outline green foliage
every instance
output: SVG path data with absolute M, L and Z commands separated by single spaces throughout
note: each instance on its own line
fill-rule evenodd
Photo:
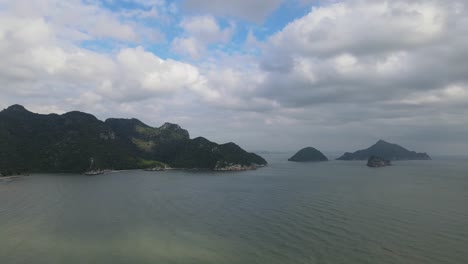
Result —
M 132 142 L 141 150 L 143 151 L 150 152 L 152 151 L 155 145 L 156 144 L 152 141 L 139 139 L 137 138 L 132 138 Z
M 164 163 L 155 160 L 151 160 L 139 159 L 138 163 L 138 167 L 142 169 L 157 168 L 164 168 L 168 167 L 168 165 Z
M 160 131 L 157 129 L 150 127 L 138 125 L 135 129 L 137 133 L 141 134 L 142 136 L 151 137 L 155 137 L 160 135 Z
M 42 115 L 32 113 L 20 106 L 13 106 L 0 112 L 0 168 L 2 172 L 19 168 L 33 172 L 84 172 L 89 168 L 91 157 L 95 162 L 95 167 L 101 169 L 128 169 L 147 168 L 160 163 L 183 168 L 214 168 L 218 161 L 247 165 L 252 163 L 261 164 L 266 164 L 265 160 L 254 154 L 248 153 L 233 143 L 220 145 L 201 138 L 191 140 L 187 131 L 174 124 L 167 123 L 159 128 L 152 128 L 136 119 L 109 119 L 103 122 L 89 114 L 78 112 L 72 112 L 61 115 Z
M 200 137 L 188 142 L 176 157 L 174 164 L 179 167 L 190 168 L 214 168 L 218 162 L 226 165 L 230 163 L 244 165 L 248 166 L 253 164 L 264 165 L 268 163 L 264 159 L 257 155 L 252 153 L 248 153 L 235 144 L 234 143 L 230 143 L 219 145 L 201 137 Z

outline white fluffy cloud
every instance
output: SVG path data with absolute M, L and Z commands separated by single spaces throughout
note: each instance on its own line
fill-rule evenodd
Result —
M 444 131 L 466 131 L 468 124 L 462 117 L 468 114 L 465 100 L 468 83 L 468 54 L 464 47 L 468 45 L 467 35 L 468 17 L 466 1 L 373 1 L 353 0 L 312 8 L 307 15 L 290 23 L 283 30 L 272 36 L 264 43 L 262 67 L 267 76 L 260 89 L 262 96 L 276 101 L 284 108 L 290 107 L 304 110 L 288 116 L 323 128 L 336 122 L 335 129 L 353 131 L 353 124 L 360 124 L 355 132 L 366 130 L 376 134 L 391 137 L 394 132 L 390 127 L 400 128 L 399 134 L 420 133 L 420 140 L 441 137 Z M 432 124 L 429 130 L 425 123 Z
M 184 32 L 185 36 L 181 37 L 175 38 L 172 44 L 172 49 L 179 54 L 188 55 L 195 59 L 199 58 L 206 53 L 206 47 L 211 44 L 220 43 L 227 43 L 231 39 L 235 29 L 235 25 L 232 24 L 227 27 L 222 28 L 213 16 L 197 16 L 183 19 L 180 25 Z
M 274 35 L 267 41 L 262 66 L 270 75 L 267 89 L 271 89 L 273 94 L 288 103 L 297 104 L 315 104 L 327 97 L 331 100 L 338 101 L 349 96 L 366 94 L 369 100 L 382 100 L 415 90 L 443 89 L 450 84 L 466 81 L 465 73 L 454 66 L 460 64 L 460 56 L 466 56 L 461 47 L 466 41 L 466 12 L 457 1 L 413 1 L 409 3 L 405 1 L 360 1 L 342 2 L 312 9 L 308 15 L 289 24 L 280 32 Z M 285 81 L 294 84 L 295 93 L 287 93 L 278 85 L 285 85 Z M 448 64 L 450 68 L 450 79 L 444 78 L 443 70 Z M 302 96 L 302 101 L 297 99 Z
M 395 50 L 417 48 L 431 41 L 442 38 L 448 23 L 447 18 L 449 10 L 431 1 L 410 1 L 346 1 L 323 7 L 314 7 L 308 15 L 289 24 L 280 33 L 273 36 L 270 41 L 273 47 L 281 48 L 286 46 L 300 55 L 312 55 L 316 56 L 334 54 L 345 51 L 360 54 L 375 54 L 381 52 L 390 52 Z
M 180 33 L 173 37 L 166 48 L 198 60 L 190 63 L 169 58 L 174 54 L 158 54 L 158 47 L 144 47 L 138 43 L 154 30 L 127 18 L 138 13 L 115 13 L 92 2 L 44 0 L 40 1 L 0 1 L 0 57 L 0 106 L 21 102 L 33 110 L 44 112 L 60 112 L 75 109 L 91 112 L 103 117 L 116 116 L 139 117 L 156 125 L 165 121 L 179 122 L 198 135 L 202 135 L 218 141 L 236 141 L 251 148 L 299 148 L 305 142 L 327 150 L 351 150 L 381 138 L 399 142 L 421 151 L 466 152 L 466 142 L 468 106 L 468 7 L 466 1 L 456 0 L 374 1 L 368 0 L 326 1 L 262 41 L 254 37 L 251 30 L 247 35 L 247 48 L 255 47 L 255 52 L 222 53 L 222 45 L 229 45 L 236 31 L 235 24 L 221 24 L 218 15 L 260 21 L 282 1 L 239 1 L 223 2 L 186 0 L 185 6 L 204 14 L 185 17 L 176 26 Z M 114 46 L 104 51 L 88 49 L 79 44 L 84 40 L 114 39 Z M 164 2 L 157 0 L 145 6 L 145 14 L 152 14 L 152 19 L 158 19 Z
M 194 87 L 203 87 L 204 78 L 200 74 L 197 68 L 189 64 L 168 59 L 164 60 L 156 56 L 140 47 L 134 49 L 130 48 L 123 49 L 119 52 L 116 59 L 118 70 L 117 74 L 110 77 L 107 84 L 100 90 L 106 93 L 110 97 L 114 97 L 127 102 L 132 96 L 136 99 L 147 98 L 156 95 L 173 94 L 179 92 L 183 89 L 188 90 Z
M 388 138 L 405 143 L 417 141 L 423 144 L 440 137 L 447 141 L 459 139 L 461 134 L 468 130 L 466 97 L 468 84 L 468 55 L 466 51 L 468 27 L 468 9 L 464 1 L 373 1 L 353 0 L 329 4 L 311 9 L 307 15 L 292 22 L 279 32 L 273 35 L 260 45 L 262 54 L 259 59 L 241 58 L 236 63 L 230 64 L 222 60 L 209 69 L 203 68 L 210 88 L 216 87 L 216 101 L 229 109 L 256 112 L 264 127 L 275 127 L 276 131 L 282 131 L 284 126 L 302 127 L 306 131 L 313 129 L 316 138 L 333 140 L 344 132 L 358 141 Z M 464 143 L 457 148 L 468 147 Z
M 18 19 L 43 18 L 47 18 L 48 23 L 53 26 L 57 34 L 67 40 L 90 40 L 98 38 L 108 38 L 121 41 L 130 42 L 136 42 L 141 40 L 142 36 L 139 28 L 131 22 L 122 21 L 119 14 L 114 13 L 93 4 L 85 4 L 78 0 L 63 1 L 55 0 L 40 0 L 28 1 L 24 0 L 12 1 L 0 0 L 0 3 L 3 7 L 4 11 L 8 11 L 8 14 L 2 15 L 13 15 Z M 154 35 L 159 35 L 159 32 L 155 32 Z
M 120 48 L 113 52 L 107 53 L 101 53 L 80 47 L 79 42 L 76 38 L 65 38 L 63 27 L 68 27 L 66 31 L 79 31 L 83 28 L 81 24 L 68 24 L 59 19 L 60 23 L 55 19 L 47 19 L 39 16 L 21 17 L 4 13 L 0 14 L 0 55 L 2 59 L 0 63 L 0 85 L 4 96 L 8 96 L 13 100 L 20 98 L 37 101 L 56 100 L 68 103 L 76 107 L 88 106 L 98 110 L 104 109 L 92 105 L 105 104 L 106 101 L 119 102 L 126 102 L 145 99 L 165 97 L 196 88 L 199 93 L 203 91 L 204 79 L 196 67 L 189 64 L 169 59 L 162 59 L 139 46 L 135 48 Z M 109 24 L 97 19 L 95 27 L 88 27 L 94 39 L 102 36 L 98 28 L 105 28 Z M 126 25 L 112 24 L 116 31 L 125 36 Z M 88 6 L 78 5 L 76 10 L 88 10 Z M 15 6 L 21 14 L 24 7 L 20 4 Z M 104 30 L 111 38 L 112 31 Z M 101 13 L 106 11 L 96 11 Z

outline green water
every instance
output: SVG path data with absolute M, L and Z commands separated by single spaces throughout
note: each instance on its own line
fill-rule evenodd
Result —
M 215 264 L 232 263 L 295 263 L 468 263 L 468 162 L 462 160 L 448 161 L 399 162 L 393 167 L 378 169 L 367 168 L 363 162 L 338 162 L 299 164 L 282 161 L 284 157 L 273 155 L 267 157 L 272 165 L 256 171 L 236 173 L 190 172 L 178 171 L 153 172 L 135 171 L 112 173 L 94 177 L 75 175 L 35 175 L 0 184 L 0 264 L 18 263 L 211 263 Z

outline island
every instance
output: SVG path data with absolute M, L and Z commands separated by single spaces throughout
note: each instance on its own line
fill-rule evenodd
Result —
M 257 154 L 247 152 L 234 143 L 218 144 L 201 137 L 191 139 L 188 132 L 177 124 L 167 123 L 157 128 L 149 126 L 137 119 L 120 119 L 112 118 L 102 121 L 90 114 L 76 111 L 66 113 L 61 115 L 55 114 L 44 115 L 30 112 L 21 105 L 13 105 L 0 112 L 0 174 L 5 176 L 25 171 L 32 173 L 83 173 L 87 172 L 91 175 L 110 170 L 125 170 L 132 169 L 159 170 L 171 168 L 184 169 L 234 170 L 250 170 L 267 165 L 267 161 Z
M 380 157 L 375 156 L 371 156 L 368 161 L 367 164 L 368 167 L 378 168 L 379 167 L 391 166 L 391 161 L 389 160 L 384 159 Z
M 370 157 L 375 156 L 388 160 L 431 160 L 430 156 L 426 153 L 418 153 L 414 151 L 410 151 L 396 144 L 389 143 L 383 140 L 379 140 L 377 143 L 368 148 L 363 150 L 359 150 L 353 153 L 347 152 L 336 160 L 347 160 L 345 161 L 354 160 L 368 160 Z
M 288 160 L 288 161 L 299 162 L 313 162 L 324 161 L 328 161 L 328 159 L 323 153 L 316 149 L 312 147 L 308 147 L 304 148 L 299 151 L 289 159 Z

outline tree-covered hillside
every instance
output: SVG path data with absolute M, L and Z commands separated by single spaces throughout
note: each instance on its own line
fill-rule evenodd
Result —
M 0 112 L 0 173 L 7 174 L 13 174 L 24 171 L 33 172 L 84 172 L 89 168 L 91 158 L 95 163 L 95 167 L 102 169 L 143 169 L 156 164 L 164 164 L 177 168 L 193 168 L 216 169 L 218 164 L 238 164 L 242 166 L 253 166 L 266 164 L 266 160 L 255 154 L 249 153 L 232 143 L 220 145 L 201 138 L 191 140 L 188 132 L 175 124 L 167 123 L 158 128 L 151 127 L 136 119 L 109 119 L 104 122 L 89 114 L 80 112 L 71 112 L 61 115 L 54 114 L 44 115 L 32 113 L 19 105 L 14 105 Z

